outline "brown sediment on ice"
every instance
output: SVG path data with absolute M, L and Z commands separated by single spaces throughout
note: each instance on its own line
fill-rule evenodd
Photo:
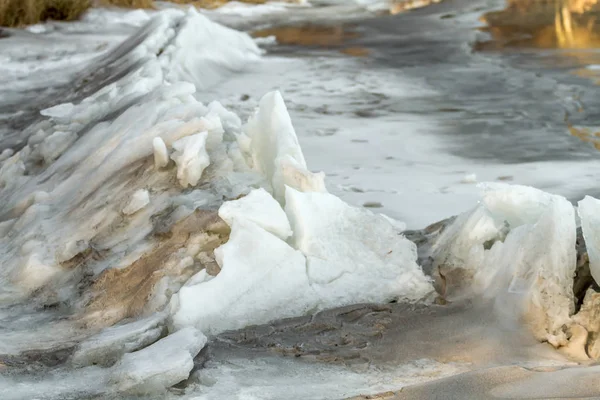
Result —
M 371 51 L 367 48 L 360 46 L 354 46 L 352 47 L 346 47 L 339 51 L 343 54 L 344 54 L 356 57 L 365 57 L 369 55 Z
M 360 35 L 353 30 L 352 26 L 342 25 L 343 24 L 333 25 L 325 25 L 305 24 L 303 25 L 294 25 L 282 26 L 254 31 L 252 34 L 255 37 L 264 37 L 275 36 L 279 44 L 288 45 L 331 47 L 341 46 L 349 40 L 356 38 Z
M 208 273 L 214 275 L 219 271 L 214 258 L 214 249 L 227 241 L 229 236 L 229 227 L 218 216 L 216 211 L 198 209 L 189 216 L 174 225 L 168 230 L 158 225 L 155 232 L 156 238 L 155 244 L 151 250 L 127 267 L 118 269 L 113 268 L 105 271 L 96 279 L 89 289 L 92 298 L 85 308 L 84 321 L 93 326 L 110 326 L 125 318 L 136 317 L 142 314 L 158 282 L 166 276 L 183 282 L 202 269 L 206 268 Z M 196 248 L 196 254 L 191 265 L 187 265 L 182 269 L 179 264 L 183 260 L 179 252 L 192 245 Z
M 167 0 L 173 3 L 180 4 L 190 5 L 201 8 L 213 9 L 221 7 L 232 1 L 233 0 Z M 251 4 L 264 4 L 270 0 L 235 0 L 242 3 Z M 300 0 L 280 0 L 281 2 L 294 3 L 300 3 Z M 116 1 L 112 0 L 110 1 Z

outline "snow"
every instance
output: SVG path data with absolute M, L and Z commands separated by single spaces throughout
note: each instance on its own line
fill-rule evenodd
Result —
M 600 214 L 600 200 L 594 198 L 590 196 L 586 196 L 583 200 L 579 201 L 577 210 L 581 221 L 581 226 L 589 260 L 590 272 L 596 283 L 600 282 L 600 226 L 599 222 Z
M 263 188 L 253 190 L 246 196 L 238 200 L 225 202 L 219 209 L 219 216 L 231 227 L 236 220 L 241 220 L 250 221 L 281 239 L 285 240 L 292 235 L 290 224 L 284 211 L 279 204 Z

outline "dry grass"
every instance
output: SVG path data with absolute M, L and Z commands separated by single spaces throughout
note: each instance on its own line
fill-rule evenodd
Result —
M 112 6 L 128 8 L 153 8 L 153 0 L 101 0 L 98 4 L 105 6 Z
M 217 8 L 227 3 L 232 0 L 168 0 L 171 2 L 179 4 L 189 4 L 201 8 L 212 9 Z M 235 0 L 240 2 L 252 4 L 263 4 L 268 0 Z M 294 2 L 297 0 L 284 0 L 283 1 Z
M 17 27 L 33 24 L 51 19 L 56 20 L 73 20 L 78 18 L 90 7 L 94 5 L 107 6 L 113 6 L 129 8 L 153 8 L 153 0 L 0 0 L 0 26 Z M 223 5 L 231 0 L 169 0 L 178 4 L 188 4 L 202 8 L 215 8 Z M 242 2 L 254 4 L 264 3 L 267 0 L 237 0 Z M 293 2 L 297 0 L 286 0 Z
M 91 6 L 92 0 L 0 0 L 0 26 L 20 26 L 33 24 L 50 19 L 63 20 L 72 20 L 77 18 Z

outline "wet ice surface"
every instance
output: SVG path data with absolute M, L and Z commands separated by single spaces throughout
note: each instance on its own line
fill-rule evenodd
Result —
M 251 113 L 261 95 L 277 87 L 283 92 L 294 121 L 301 123 L 298 134 L 312 169 L 327 172 L 330 190 L 353 204 L 379 207 L 380 211 L 407 222 L 409 227 L 418 228 L 462 211 L 464 202 L 476 201 L 477 195 L 472 183 L 479 181 L 504 180 L 530 185 L 577 200 L 596 191 L 592 181 L 599 166 L 594 148 L 569 135 L 564 120 L 568 113 L 572 123 L 588 124 L 594 121 L 598 88 L 556 66 L 574 59 L 559 52 L 540 51 L 501 55 L 473 52 L 470 44 L 488 37 L 474 30 L 483 7 L 499 6 L 500 2 L 475 4 L 450 1 L 403 15 L 367 19 L 363 10 L 361 20 L 351 22 L 349 30 L 358 34 L 357 38 L 347 40 L 344 47 L 369 49 L 368 58 L 351 58 L 331 51 L 284 46 L 267 46 L 267 57 L 244 74 L 235 75 L 200 95 L 203 100 L 221 99 L 225 105 L 244 116 Z M 81 98 L 81 90 L 68 85 L 65 89 L 46 89 L 47 99 L 37 90 L 31 93 L 15 90 L 17 96 L 30 96 L 1 109 L 9 117 L 6 126 L 20 130 L 34 117 L 36 107 L 52 104 L 57 97 L 66 100 Z M 123 21 L 112 40 L 102 31 L 76 36 L 94 56 L 112 47 L 148 18 L 136 13 Z M 335 23 L 340 14 L 352 18 L 334 7 L 331 11 L 317 13 L 309 8 L 292 11 L 301 23 L 315 13 L 321 17 L 320 23 Z M 78 68 L 69 61 L 67 70 L 61 63 L 52 82 L 69 82 Z M 245 27 L 247 18 L 223 13 L 213 17 L 237 27 Z M 281 22 L 281 10 L 264 14 L 256 13 L 250 20 L 259 19 L 267 24 Z M 98 76 L 87 76 L 85 71 L 77 74 L 76 83 L 98 82 Z M 19 140 L 5 136 L 2 148 L 19 146 Z M 103 18 L 92 16 L 88 25 L 100 24 Z M 118 68 L 133 68 L 120 60 Z M 61 26 L 50 34 L 60 37 Z M 74 51 L 70 44 L 63 52 Z M 46 85 L 48 78 L 38 84 Z M 454 18 L 440 18 L 450 14 Z
M 483 7 L 500 6 L 501 2 L 467 3 L 450 1 L 406 14 L 352 22 L 345 29 L 359 36 L 333 45 L 334 50 L 345 47 L 368 49 L 368 57 L 351 58 L 313 47 L 282 46 L 266 49 L 274 54 L 250 72 L 249 79 L 242 75 L 214 88 L 207 96 L 222 97 L 229 107 L 250 112 L 259 93 L 277 87 L 284 93 L 294 120 L 302 122 L 298 134 L 311 168 L 327 172 L 329 188 L 343 199 L 357 205 L 373 205 L 416 228 L 460 212 L 464 203 L 476 201 L 476 191 L 472 183 L 499 180 L 530 185 L 577 200 L 584 194 L 597 191 L 593 180 L 600 165 L 594 148 L 569 134 L 565 120 L 567 113 L 574 124 L 594 121 L 597 105 L 597 87 L 561 68 L 555 68 L 555 59 L 570 59 L 561 52 L 526 51 L 508 56 L 474 52 L 470 46 L 477 40 L 487 40 L 487 36 L 475 30 Z M 238 100 L 249 95 L 250 99 L 243 103 Z M 454 18 L 441 18 L 449 14 Z
M 498 186 L 483 196 L 483 205 L 448 223 L 451 240 L 419 243 L 419 248 L 397 234 L 406 226 L 377 213 L 389 214 L 416 228 L 471 208 L 480 198 L 476 181 L 497 180 L 527 184 L 579 200 L 581 193 L 590 193 L 599 164 L 593 147 L 566 133 L 563 114 L 593 103 L 594 88 L 560 70 L 540 67 L 523 53 L 507 58 L 470 51 L 481 9 L 499 2 L 450 1 L 407 15 L 352 21 L 358 35 L 339 45 L 367 48 L 367 57 L 352 58 L 333 50 L 266 45 L 267 55 L 260 59 L 250 39 L 197 20 L 200 35 L 180 18 L 154 21 L 123 47 L 118 43 L 150 19 L 144 12 L 133 12 L 110 27 L 106 22 L 119 15 L 93 14 L 81 23 L 39 27 L 0 41 L 0 46 L 26 45 L 32 56 L 56 39 L 63 54 L 41 66 L 10 51 L 2 86 L 12 87 L 2 99 L 2 148 L 20 149 L 29 135 L 35 152 L 22 152 L 2 166 L 5 206 L 1 211 L 3 239 L 2 302 L 10 305 L 30 296 L 31 301 L 2 308 L 0 322 L 0 397 L 8 399 L 125 398 L 133 393 L 146 398 L 234 399 L 341 398 L 392 390 L 440 378 L 482 386 L 477 374 L 457 375 L 462 372 L 490 368 L 487 390 L 511 396 L 519 392 L 545 397 L 548 393 L 525 385 L 494 388 L 495 383 L 531 376 L 523 367 L 570 366 L 570 362 L 519 324 L 523 306 L 537 305 L 524 316 L 543 328 L 536 335 L 573 355 L 587 356 L 576 326 L 597 335 L 594 319 L 579 318 L 568 338 L 562 328 L 571 322 L 575 213 L 566 200 L 526 188 Z M 317 15 L 330 22 L 345 16 L 373 16 L 367 10 L 339 5 L 320 15 L 308 7 L 293 13 L 302 20 Z M 212 15 L 216 19 L 242 28 L 250 20 L 281 21 L 280 9 L 246 16 Z M 277 93 L 266 95 L 258 115 L 247 125 L 216 103 L 204 107 L 216 98 L 246 121 L 265 92 L 281 89 L 294 125 Z M 210 34 L 230 40 L 223 58 L 202 58 Z M 594 238 L 592 211 L 580 210 L 585 238 Z M 431 304 L 452 298 L 454 283 L 466 291 L 450 306 Z M 352 208 L 324 190 L 323 176 L 308 169 L 326 171 L 329 191 L 358 208 Z M 592 274 L 597 273 L 596 244 L 589 243 Z M 81 100 L 113 82 L 117 85 L 81 105 Z M 13 67 L 30 62 L 37 73 L 25 74 Z M 411 388 L 417 399 L 436 385 Z M 345 307 L 281 321 L 281 317 L 309 314 L 340 305 Z M 586 110 L 573 118 L 580 123 L 593 118 Z M 462 302 L 473 292 L 487 301 Z M 515 363 L 519 365 L 504 375 L 494 371 Z M 51 207 L 64 213 L 55 224 Z M 75 200 L 63 194 L 70 188 L 78 193 Z M 144 41 L 143 54 L 129 52 Z M 143 74 L 123 79 L 141 66 Z M 171 33 L 180 39 L 161 44 Z M 369 300 L 383 304 L 348 305 Z M 451 11 L 462 17 L 440 18 Z M 587 307 L 597 301 L 591 291 Z M 26 39 L 37 31 L 39 40 Z

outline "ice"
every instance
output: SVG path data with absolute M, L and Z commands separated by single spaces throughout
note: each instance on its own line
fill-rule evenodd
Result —
M 324 300 L 328 305 L 340 305 L 355 302 L 385 302 L 393 299 L 414 300 L 421 299 L 434 290 L 416 262 L 416 247 L 413 243 L 401 236 L 389 221 L 366 210 L 349 206 L 335 196 L 327 193 L 303 193 L 287 187 L 285 209 L 294 232 L 293 246 L 302 251 L 307 258 L 307 273 L 312 287 Z
M 60 370 L 40 376 L 33 375 L 13 377 L 8 374 L 3 374 L 0 378 L 0 397 L 4 400 L 28 400 L 32 399 L 47 400 L 61 400 L 67 398 L 76 398 L 80 399 L 98 396 L 107 391 L 108 383 L 106 371 L 97 367 L 88 367 L 76 370 Z
M 387 214 L 380 213 L 379 216 L 380 216 L 389 222 L 398 232 L 402 232 L 406 230 L 407 227 L 405 222 L 401 221 L 399 221 L 386 215 Z
M 160 392 L 186 379 L 194 365 L 193 359 L 206 344 L 207 338 L 199 331 L 193 328 L 185 328 L 141 350 L 125 354 L 112 370 L 112 375 L 110 383 L 115 384 L 120 391 L 139 393 Z
M 36 149 L 37 151 L 32 154 L 35 158 L 35 154 L 38 153 L 40 158 L 44 161 L 45 164 L 49 164 L 56 159 L 73 143 L 77 140 L 77 136 L 72 132 L 56 131 L 43 140 Z
M 564 197 L 549 194 L 533 188 L 516 185 L 496 184 L 482 184 L 483 196 L 482 205 L 470 212 L 458 217 L 454 223 L 442 236 L 434 247 L 433 254 L 444 291 L 452 293 L 452 285 L 459 285 L 458 289 L 466 289 L 496 302 L 496 311 L 503 317 L 514 323 L 524 317 L 537 339 L 548 341 L 556 346 L 566 345 L 566 335 L 562 328 L 571 324 L 571 316 L 574 311 L 573 280 L 576 259 L 575 240 L 575 215 L 573 207 Z
M 434 285 L 417 263 L 416 246 L 402 235 L 405 223 L 349 205 L 326 190 L 324 174 L 310 172 L 281 92 L 268 92 L 246 125 L 241 124 L 246 109 L 226 99 L 239 116 L 218 102 L 200 103 L 219 98 L 230 84 L 248 91 L 261 82 L 278 87 L 279 71 L 269 70 L 274 80 L 245 78 L 247 86 L 227 77 L 258 60 L 261 52 L 249 36 L 215 24 L 196 11 L 169 10 L 158 13 L 142 11 L 119 20 L 121 25 L 147 25 L 119 47 L 110 47 L 88 68 L 77 95 L 44 105 L 38 120 L 22 132 L 24 142 L 0 155 L 0 306 L 12 307 L 22 302 L 40 316 L 25 335 L 26 314 L 3 319 L 2 352 L 28 368 L 29 359 L 56 358 L 58 367 L 39 366 L 41 374 L 22 378 L 16 390 L 30 398 L 61 398 L 68 396 L 160 392 L 188 378 L 207 335 L 355 303 L 400 301 L 429 303 Z M 539 340 L 582 350 L 586 334 L 573 323 L 574 211 L 566 199 L 525 187 L 487 185 L 480 206 L 461 216 L 443 234 L 432 254 L 442 295 L 450 300 L 468 297 L 493 302 L 497 313 L 514 321 L 526 320 Z M 423 143 L 411 140 L 434 125 L 398 125 L 398 120 L 386 120 L 393 135 L 367 135 L 383 127 L 371 121 L 352 119 L 361 130 L 345 131 L 338 118 L 318 123 L 300 110 L 317 106 L 302 95 L 321 98 L 334 109 L 331 116 L 357 99 L 369 104 L 375 95 L 365 89 L 376 87 L 383 102 L 405 94 L 405 86 L 374 79 L 369 71 L 357 78 L 355 63 L 343 63 L 342 79 L 309 84 L 288 103 L 303 127 L 301 139 L 314 154 L 325 154 L 318 167 L 342 164 L 333 187 L 344 179 L 364 179 L 344 187 L 385 188 L 388 200 L 371 204 L 389 204 L 415 216 L 411 223 L 448 211 L 429 199 L 440 195 L 445 178 L 457 183 L 450 190 L 465 190 L 453 198 L 462 208 L 469 189 L 458 183 L 467 170 L 484 177 L 495 172 L 462 165 L 447 176 L 448 158 L 432 158 L 431 165 L 417 164 L 399 175 L 397 169 L 384 167 L 382 174 L 364 171 L 399 151 L 407 165 L 423 156 Z M 248 377 L 266 379 L 278 370 L 276 363 L 268 365 L 261 374 L 241 372 L 227 380 L 227 367 L 213 365 L 215 391 L 231 397 L 243 392 L 248 396 L 261 396 L 259 384 L 248 390 Z M 292 360 L 288 371 L 304 371 L 321 386 L 308 392 L 325 398 L 337 383 L 360 380 L 340 368 L 299 368 Z M 359 381 L 351 393 L 372 387 L 393 389 L 398 385 L 370 370 L 367 382 Z M 587 199 L 579 208 L 587 241 L 593 242 L 593 206 Z M 296 69 L 331 74 L 321 59 L 313 65 L 282 62 L 284 72 Z M 381 148 L 356 152 L 356 142 L 372 136 Z M 286 375 L 275 382 L 281 387 L 289 384 L 306 398 L 304 387 Z M 0 378 L 0 393 L 9 398 L 12 378 Z M 111 19 L 92 12 L 87 21 L 101 25 Z M 597 264 L 593 243 L 589 245 L 592 270 Z M 387 172 L 392 179 L 387 181 L 372 182 Z M 282 388 L 263 389 L 277 397 Z M 324 137 L 333 126 L 338 137 Z M 336 105 L 331 92 L 345 98 Z M 330 151 L 318 151 L 317 140 Z M 256 369 L 251 360 L 238 363 Z M 417 179 L 407 179 L 407 173 L 417 173 Z M 453 282 L 463 285 L 452 293 Z M 391 146 L 399 142 L 409 150 Z
M 71 103 L 63 103 L 41 111 L 40 113 L 45 116 L 49 117 L 58 118 L 64 118 L 70 116 L 75 106 Z
M 307 399 L 316 400 L 378 398 L 366 394 L 396 391 L 403 387 L 429 380 L 461 373 L 464 369 L 458 364 L 445 364 L 429 359 L 421 359 L 384 369 L 368 368 L 359 370 L 339 364 L 295 362 L 292 357 L 269 357 L 248 359 L 234 356 L 230 359 L 219 362 L 209 362 L 204 369 L 195 373 L 201 384 L 186 399 L 195 400 L 231 399 L 243 400 Z
M 306 163 L 293 126 L 282 97 L 280 93 L 276 91 L 266 95 L 261 99 L 258 111 L 249 121 L 245 128 L 245 132 L 251 139 L 251 151 L 254 167 L 260 172 L 265 175 L 272 185 L 274 196 L 281 204 L 285 201 L 285 184 L 297 189 L 315 191 L 325 191 L 324 174 L 313 174 L 307 171 Z
M 182 138 L 172 144 L 175 151 L 171 156 L 177 165 L 177 177 L 182 187 L 195 186 L 200 179 L 204 170 L 210 163 L 210 159 L 206 150 L 206 140 L 209 133 L 205 131 L 200 133 Z
M 305 192 L 327 192 L 325 182 L 325 174 L 322 172 L 314 173 L 309 171 L 290 155 L 284 155 L 279 162 L 279 170 L 283 181 L 286 186 Z
M 0 154 L 0 162 L 4 161 L 11 157 L 14 153 L 15 152 L 11 149 L 10 148 L 3 150 Z
M 309 2 L 306 0 L 298 0 L 293 2 L 277 1 L 270 1 L 265 4 L 248 4 L 237 1 L 231 1 L 223 5 L 215 10 L 220 13 L 240 15 L 244 17 L 250 17 L 265 14 L 283 12 L 289 9 L 293 12 L 295 9 L 308 6 Z
M 477 183 L 477 175 L 475 174 L 467 174 L 461 179 L 461 183 L 469 184 L 476 183 Z
M 124 354 L 141 349 L 153 343 L 163 334 L 165 317 L 164 313 L 154 315 L 137 321 L 116 325 L 108 328 L 80 343 L 77 349 L 71 357 L 71 361 L 74 365 L 81 366 L 95 365 L 110 366 L 120 359 Z
M 206 334 L 211 335 L 227 330 L 267 322 L 275 318 L 288 317 L 305 314 L 314 306 L 315 295 L 310 287 L 306 271 L 306 262 L 302 254 L 277 237 L 251 222 L 243 220 L 234 220 L 229 241 L 216 251 L 217 261 L 221 267 L 219 275 L 211 280 L 197 285 L 182 287 L 172 302 L 173 324 L 177 328 L 193 325 Z
M 134 192 L 129 203 L 123 208 L 122 212 L 126 215 L 130 215 L 135 213 L 148 205 L 150 202 L 149 192 L 145 189 L 141 189 Z
M 154 160 L 156 168 L 162 168 L 168 165 L 169 160 L 169 156 L 167 147 L 163 140 L 159 137 L 155 137 L 153 140 Z
M 292 235 L 290 224 L 284 211 L 274 198 L 263 189 L 254 189 L 247 195 L 241 199 L 224 203 L 219 210 L 219 216 L 231 227 L 236 220 L 244 220 L 252 222 L 283 240 L 285 240 Z
M 438 291 L 449 299 L 465 295 L 465 286 L 470 284 L 470 279 L 483 266 L 485 255 L 485 246 L 503 239 L 506 234 L 503 221 L 495 218 L 492 214 L 483 204 L 468 212 L 461 214 L 451 226 L 445 229 L 439 238 L 432 247 L 431 257 L 434 261 L 433 267 L 437 269 L 441 279 L 437 282 Z M 453 284 L 459 286 L 454 289 Z
M 62 251 L 59 252 L 58 256 L 58 260 L 62 262 L 68 261 L 72 259 L 79 254 L 83 253 L 84 251 L 88 249 L 89 245 L 88 241 L 82 240 L 73 240 L 66 243 L 63 247 Z
M 133 299 L 102 299 L 100 309 L 86 310 L 86 323 L 103 326 L 160 309 L 172 295 L 173 327 L 179 329 L 192 325 L 209 334 L 355 302 L 401 299 L 419 300 L 433 289 L 416 264 L 416 250 L 385 218 L 345 205 L 326 193 L 323 173 L 310 173 L 280 92 L 270 92 L 261 100 L 258 111 L 243 128 L 240 118 L 215 101 L 204 107 L 197 99 L 196 89 L 215 84 L 225 71 L 243 68 L 258 55 L 256 46 L 247 35 L 220 27 L 194 12 L 171 11 L 157 15 L 143 30 L 149 31 L 132 55 L 145 61 L 136 69 L 80 101 L 44 112 L 51 116 L 46 127 L 33 135 L 29 145 L 34 149 L 57 132 L 77 132 L 85 126 L 90 127 L 81 138 L 67 147 L 56 159 L 49 157 L 40 177 L 51 196 L 48 204 L 23 203 L 24 212 L 9 230 L 21 238 L 34 232 L 50 244 L 38 257 L 39 263 L 63 271 L 57 260 L 90 260 L 86 266 L 98 282 L 120 274 L 140 283 L 132 286 L 144 292 Z M 226 198 L 231 199 L 250 192 L 246 197 L 221 206 L 220 214 L 231 227 L 231 234 L 225 230 L 218 239 L 228 242 L 214 252 L 221 272 L 210 280 L 200 271 L 212 262 L 210 253 L 197 250 L 196 236 L 188 234 L 167 241 L 170 226 L 202 209 L 215 209 Z M 30 146 L 1 165 L 7 188 L 22 188 L 8 195 L 7 204 L 20 204 L 37 182 L 20 172 L 32 167 Z M 295 237 L 286 242 L 292 233 L 289 219 L 293 219 L 304 238 L 314 235 L 328 245 L 319 254 L 309 245 L 298 250 Z M 172 146 L 177 172 L 167 164 L 168 148 Z M 125 278 L 89 296 L 99 297 L 117 283 L 127 285 Z M 286 202 L 286 190 L 295 205 L 284 212 L 280 205 Z M 317 217 L 323 221 L 311 220 L 312 207 L 324 207 Z M 377 229 L 391 237 L 376 245 Z M 318 257 L 326 259 L 326 267 L 313 268 Z M 222 39 L 220 44 L 202 42 L 208 37 Z M 185 191 L 172 186 L 175 174 Z M 324 194 L 303 199 L 303 192 Z M 152 233 L 164 223 L 167 232 Z M 190 51 L 204 45 L 207 53 Z M 335 250 L 344 240 L 353 244 Z M 50 279 L 34 284 L 52 286 Z M 76 307 L 85 307 L 86 301 L 75 301 Z M 85 258 L 96 252 L 107 255 Z M 45 220 L 40 214 L 56 216 Z M 219 53 L 216 46 L 229 48 Z M 301 230 L 299 220 L 307 219 Z M 305 200 L 313 205 L 302 208 Z M 365 256 L 365 262 L 353 258 Z M 309 252 L 309 262 L 302 251 Z
M 85 13 L 82 17 L 81 22 L 85 27 L 105 27 L 108 25 L 132 25 L 136 27 L 142 27 L 153 15 L 152 10 L 145 10 L 141 9 L 131 10 L 115 8 L 92 8 Z M 78 23 L 76 22 L 70 25 L 74 28 L 78 28 Z
M 162 65 L 166 72 L 165 78 L 171 82 L 185 81 L 193 83 L 199 90 L 214 84 L 223 78 L 224 70 L 231 71 L 243 70 L 250 61 L 257 60 L 261 52 L 250 36 L 213 22 L 206 17 L 200 14 L 192 7 L 187 12 L 189 17 L 182 22 L 179 33 L 174 39 L 164 50 L 164 61 Z M 219 38 L 219 43 L 215 42 L 213 38 Z
M 520 185 L 511 185 L 499 183 L 483 183 L 480 187 L 482 191 L 483 202 L 487 208 L 493 213 L 506 221 L 512 227 L 516 227 L 521 225 L 534 223 L 540 219 L 542 215 L 546 212 L 549 205 L 557 202 L 564 204 L 566 199 L 561 196 L 557 196 L 534 188 Z
M 13 273 L 11 277 L 12 282 L 20 286 L 27 293 L 31 293 L 45 285 L 61 272 L 60 268 L 48 262 L 37 252 L 30 253 L 21 257 L 21 263 L 18 268 Z M 41 247 L 41 243 L 37 243 L 37 246 Z
M 61 264 L 80 262 L 76 256 L 81 253 L 83 258 L 101 248 L 110 249 L 111 256 L 101 261 L 98 257 L 91 267 L 93 275 L 132 258 L 151 246 L 148 239 L 153 227 L 150 217 L 169 208 L 170 180 L 177 172 L 167 168 L 168 154 L 167 146 L 174 146 L 179 176 L 183 185 L 195 185 L 202 178 L 210 150 L 215 171 L 210 178 L 217 180 L 233 171 L 233 162 L 226 155 L 237 147 L 231 136 L 223 144 L 223 120 L 233 136 L 242 124 L 216 101 L 206 108 L 194 96 L 197 87 L 207 87 L 216 83 L 228 73 L 245 67 L 257 58 L 259 51 L 248 35 L 219 26 L 192 10 L 187 12 L 171 10 L 158 14 L 119 48 L 113 49 L 96 61 L 106 75 L 97 84 L 87 83 L 85 96 L 42 110 L 43 118 L 22 132 L 28 143 L 16 153 L 8 149 L 1 154 L 0 183 L 4 218 L 1 229 L 6 235 L 0 239 L 3 269 L 0 273 L 0 302 L 17 302 L 39 289 L 46 288 L 52 296 L 69 297 L 69 288 L 51 292 L 54 284 L 78 275 Z M 201 71 L 213 67 L 213 75 L 196 76 L 202 81 L 181 81 L 182 75 L 165 75 L 179 61 L 189 67 Z M 216 49 L 227 48 L 231 57 L 223 54 L 218 60 L 199 57 L 186 61 L 179 59 L 201 47 L 209 53 L 226 54 Z M 227 180 L 219 180 L 219 189 L 233 197 L 248 191 L 246 184 L 229 185 Z M 202 201 L 193 202 L 197 208 L 201 202 L 206 206 L 222 197 L 206 192 Z M 146 160 L 155 153 L 159 170 L 146 170 Z M 244 162 L 237 164 L 247 178 L 257 180 Z M 32 239 L 41 243 L 24 253 L 19 250 Z M 128 223 L 122 224 L 123 212 L 135 214 Z M 144 189 L 154 194 L 149 204 Z M 44 200 L 35 193 L 48 192 Z M 183 53 L 177 49 L 182 45 L 188 46 Z M 194 210 L 181 210 L 180 217 Z
M 244 211 L 245 218 L 231 218 L 231 234 L 228 242 L 215 250 L 216 260 L 221 268 L 219 275 L 209 281 L 183 287 L 171 300 L 172 324 L 175 329 L 193 326 L 210 335 L 254 324 L 264 323 L 275 319 L 302 315 L 319 310 L 361 302 L 383 302 L 398 299 L 413 301 L 423 299 L 433 291 L 431 284 L 416 262 L 416 245 L 401 236 L 388 220 L 364 210 L 351 207 L 329 193 L 302 193 L 286 186 L 286 213 L 294 233 L 290 245 L 268 231 L 265 221 L 253 217 L 254 213 Z M 275 200 L 262 201 L 263 207 L 277 210 Z M 265 191 L 254 194 L 252 201 L 245 202 L 255 206 L 255 197 L 269 196 Z M 231 203 L 222 205 L 227 216 L 231 209 Z
M 581 226 L 589 259 L 590 272 L 596 283 L 600 282 L 600 200 L 594 198 L 590 196 L 586 196 L 583 200 L 579 201 L 577 210 L 581 220 Z

